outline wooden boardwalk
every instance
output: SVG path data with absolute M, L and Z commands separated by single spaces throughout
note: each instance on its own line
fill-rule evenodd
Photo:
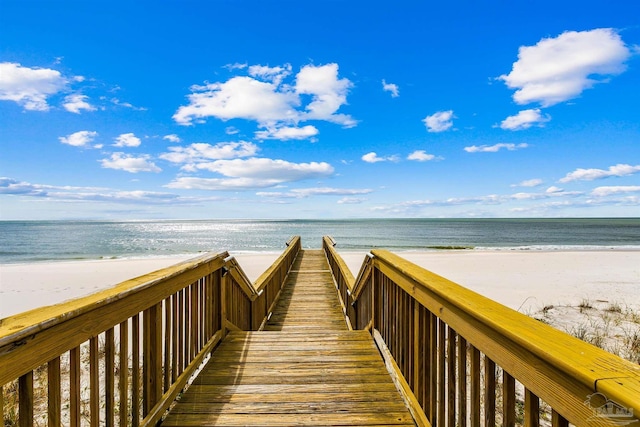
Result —
M 331 273 L 322 250 L 307 250 L 300 252 L 284 287 L 277 305 L 263 332 L 230 332 L 212 356 L 210 361 L 164 420 L 162 426 L 257 425 L 414 425 L 413 420 L 385 367 L 377 348 L 367 331 L 349 331 L 340 308 Z

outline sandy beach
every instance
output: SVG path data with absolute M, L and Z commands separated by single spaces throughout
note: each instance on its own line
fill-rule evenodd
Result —
M 574 252 L 556 251 L 549 252 L 501 251 L 445 251 L 441 252 L 401 252 L 400 255 L 423 267 L 514 309 L 527 313 L 549 305 L 564 305 L 577 304 L 584 300 L 616 303 L 640 311 L 640 251 L 578 251 Z M 54 304 L 98 291 L 128 279 L 186 260 L 191 256 L 183 256 L 135 259 L 33 263 L 29 264 L 0 264 L 0 318 L 5 317 L 41 306 Z M 252 282 L 278 257 L 278 253 L 233 254 Z M 367 252 L 340 252 L 355 277 Z

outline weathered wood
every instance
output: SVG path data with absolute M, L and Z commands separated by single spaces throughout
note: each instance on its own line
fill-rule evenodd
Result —
M 458 371 L 457 375 L 458 381 L 457 387 L 458 391 L 458 427 L 466 427 L 467 423 L 467 387 L 468 383 L 467 370 L 467 342 L 460 334 L 458 337 Z
M 69 414 L 71 427 L 76 427 L 80 426 L 80 414 L 81 396 L 80 359 L 80 348 L 77 347 L 70 350 L 69 354 L 70 384 L 69 403 L 70 407 Z
M 162 426 L 227 424 L 244 425 L 252 424 L 269 425 L 363 425 L 368 424 L 413 425 L 412 418 L 394 384 L 370 335 L 365 331 L 349 331 L 338 302 L 338 294 L 326 261 L 321 251 L 300 251 L 280 291 L 280 296 L 263 331 L 249 332 L 230 330 L 205 367 L 163 421 Z M 222 294 L 234 292 L 230 289 Z
M 516 417 L 515 408 L 516 402 L 515 379 L 505 371 L 503 371 L 503 427 L 515 427 Z
M 484 402 L 484 427 L 495 427 L 496 416 L 495 412 L 496 408 L 496 366 L 495 362 L 485 355 L 484 360 L 484 373 L 485 379 Z
M 624 407 L 640 414 L 640 367 L 495 302 L 383 250 L 373 250 L 375 268 L 380 270 L 381 276 L 402 289 L 439 317 L 480 350 L 513 375 L 522 384 L 552 406 L 564 414 L 571 423 L 578 425 L 605 421 L 593 419 L 593 412 L 584 402 L 585 397 L 594 392 L 594 385 L 611 400 Z
M 41 365 L 127 319 L 135 312 L 144 310 L 178 291 L 188 284 L 208 273 L 219 269 L 222 265 L 225 253 L 192 260 L 123 282 L 109 289 L 65 303 L 37 309 L 4 319 L 0 324 L 0 364 L 4 369 L 0 370 L 0 384 L 4 384 Z M 22 345 L 12 345 L 18 341 Z
M 90 423 L 91 427 L 98 427 L 100 422 L 100 396 L 99 373 L 99 357 L 98 353 L 99 349 L 98 337 L 92 337 L 89 342 L 89 357 L 90 379 L 89 383 L 90 393 Z
M 48 376 L 47 380 L 48 394 L 48 427 L 59 427 L 61 424 L 61 377 L 60 358 L 58 357 L 48 363 Z
M 120 371 L 119 374 L 119 413 L 120 427 L 126 427 L 129 423 L 129 325 L 127 321 L 123 321 L 119 326 L 120 343 L 119 364 Z
M 473 346 L 470 346 L 470 421 L 471 427 L 480 427 L 481 403 L 481 378 L 480 355 L 480 351 Z
M 104 351 L 105 365 L 105 423 L 106 427 L 114 427 L 115 391 L 115 360 L 114 337 L 114 328 L 109 328 L 105 333 L 105 347 Z
M 396 387 L 402 395 L 414 420 L 418 426 L 429 426 L 431 425 L 408 383 L 406 381 L 388 348 L 378 330 L 374 329 L 373 334 L 376 344 L 381 353 L 388 371 Z
M 33 425 L 34 406 L 33 385 L 33 372 L 28 372 L 20 377 L 18 386 L 19 388 L 19 427 L 32 427 Z
M 316 425 L 349 423 L 356 426 L 360 423 L 409 424 L 412 420 L 386 369 L 371 336 L 363 331 L 348 331 L 344 327 L 340 331 L 316 330 L 310 335 L 305 329 L 289 332 L 229 332 L 227 338 L 214 352 L 211 360 L 171 411 L 161 425 L 205 425 L 213 420 L 218 425 L 227 421 L 243 424 L 311 424 Z
M 539 427 L 539 398 L 529 390 L 525 388 L 524 403 L 524 427 Z

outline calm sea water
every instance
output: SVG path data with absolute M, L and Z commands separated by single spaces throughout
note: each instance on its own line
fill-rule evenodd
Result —
M 349 220 L 264 220 L 150 221 L 111 222 L 95 221 L 0 221 L 0 263 L 9 263 L 54 260 L 121 258 L 159 256 L 228 250 L 232 253 L 259 252 L 281 252 L 290 236 L 301 235 L 304 248 L 320 248 L 323 235 L 330 235 L 337 241 L 339 250 L 365 250 L 380 248 L 399 251 L 414 250 L 480 249 L 487 250 L 547 250 L 640 249 L 640 218 L 602 219 L 383 219 Z

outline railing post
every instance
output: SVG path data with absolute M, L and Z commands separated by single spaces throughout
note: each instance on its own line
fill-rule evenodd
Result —
M 162 329 L 162 307 L 160 302 L 144 311 L 143 332 L 143 380 L 144 384 L 143 397 L 143 417 L 147 415 L 158 401 L 162 395 Z
M 227 291 L 229 280 L 228 274 L 225 274 L 227 270 L 223 268 L 221 271 L 220 286 L 220 322 L 222 335 L 222 339 L 226 338 L 227 328 Z

